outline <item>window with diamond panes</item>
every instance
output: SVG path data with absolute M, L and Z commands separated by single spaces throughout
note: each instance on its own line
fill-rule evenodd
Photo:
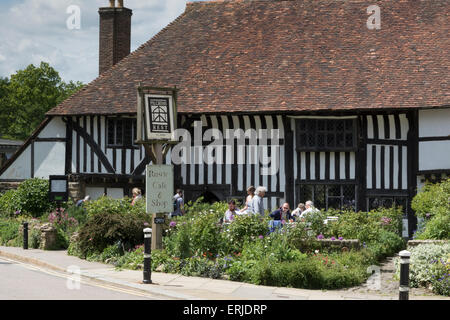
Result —
M 341 210 L 356 210 L 356 186 L 352 184 L 346 185 L 330 185 L 319 184 L 315 185 L 300 185 L 300 202 L 304 203 L 309 200 L 312 200 L 317 208 L 321 210 L 327 210 L 331 208 Z
M 119 118 L 115 118 L 111 119 L 108 119 L 107 126 L 107 136 L 108 140 L 107 147 L 117 147 L 134 148 L 138 147 L 133 143 L 136 138 L 136 119 L 126 118 L 121 119 Z
M 356 119 L 300 119 L 296 121 L 297 141 L 297 149 L 303 151 L 343 151 L 354 150 L 356 147 Z
M 372 210 L 384 207 L 385 208 L 390 208 L 394 206 L 399 207 L 401 207 L 403 213 L 407 213 L 407 207 L 408 203 L 406 197 L 385 197 L 382 196 L 378 197 L 370 197 L 367 199 L 368 207 L 369 210 Z

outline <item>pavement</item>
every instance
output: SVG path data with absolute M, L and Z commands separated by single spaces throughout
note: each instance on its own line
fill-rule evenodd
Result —
M 0 246 L 0 257 L 69 275 L 80 274 L 83 279 L 102 284 L 137 292 L 150 294 L 165 300 L 398 300 L 398 293 L 384 294 L 353 292 L 346 290 L 313 290 L 263 286 L 233 281 L 196 277 L 190 277 L 174 274 L 155 272 L 151 273 L 152 284 L 143 284 L 143 271 L 125 270 L 117 270 L 111 265 L 83 260 L 77 257 L 67 255 L 67 251 L 47 251 L 36 249 L 26 249 L 15 247 L 6 247 Z M 450 297 L 427 294 L 416 295 L 410 291 L 410 300 L 450 300 Z

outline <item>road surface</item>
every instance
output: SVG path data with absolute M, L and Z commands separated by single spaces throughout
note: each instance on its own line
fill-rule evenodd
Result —
M 48 270 L 3 258 L 0 258 L 0 300 L 150 300 L 161 299 L 161 297 L 152 296 L 151 294 L 114 287 L 110 285 L 94 283 L 88 280 L 82 279 L 76 276 Z

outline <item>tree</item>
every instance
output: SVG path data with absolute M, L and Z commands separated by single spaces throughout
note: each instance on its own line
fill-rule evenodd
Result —
M 1 138 L 3 132 L 4 134 L 7 130 L 9 122 L 9 104 L 8 100 L 9 94 L 9 79 L 7 78 L 0 78 L 0 136 Z
M 40 66 L 36 67 L 31 64 L 26 69 L 17 71 L 17 73 L 12 75 L 7 86 L 4 78 L 1 83 L 7 87 L 5 97 L 0 100 L 0 109 L 2 112 L 1 120 L 6 122 L 4 125 L 8 128 L 0 127 L 1 133 L 5 137 L 15 139 L 26 139 L 37 127 L 45 119 L 45 113 L 60 103 L 78 90 L 84 85 L 80 82 L 72 82 L 66 83 L 62 81 L 57 71 L 51 67 L 48 63 L 41 62 Z M 0 94 L 2 93 L 0 88 Z

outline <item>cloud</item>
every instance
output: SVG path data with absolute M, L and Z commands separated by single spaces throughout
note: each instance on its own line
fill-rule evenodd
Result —
M 0 66 L 0 77 L 8 76 L 32 63 L 37 65 L 42 61 L 48 62 L 57 70 L 65 81 L 71 80 L 89 82 L 98 76 L 98 8 L 108 6 L 110 1 L 104 0 L 20 0 L 10 1 L 0 1 Z M 133 10 L 131 47 L 132 51 L 148 40 L 183 12 L 186 4 L 186 0 L 125 0 L 125 6 Z M 78 5 L 81 10 L 81 30 L 68 30 L 66 22 L 70 15 L 65 12 L 70 5 Z

